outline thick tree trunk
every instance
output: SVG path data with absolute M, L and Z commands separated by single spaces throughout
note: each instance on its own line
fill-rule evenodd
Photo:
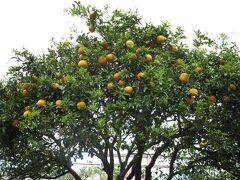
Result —
M 114 167 L 110 166 L 110 164 L 107 164 L 106 168 L 105 166 L 104 169 L 105 173 L 106 171 L 107 176 L 107 180 L 113 180 L 113 168 Z
M 77 180 L 82 180 L 80 176 L 71 168 L 68 168 L 69 173 Z
M 136 163 L 135 164 L 135 168 L 134 166 L 135 170 L 135 179 L 137 180 L 141 180 L 142 172 L 142 165 L 141 167 L 142 163 L 143 151 L 143 149 L 139 149 L 137 156 Z

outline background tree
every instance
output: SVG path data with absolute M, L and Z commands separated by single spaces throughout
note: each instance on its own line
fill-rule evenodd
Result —
M 74 159 L 82 158 L 82 152 L 87 152 L 92 156 L 96 156 L 101 160 L 109 180 L 113 179 L 115 169 L 114 154 L 116 154 L 120 165 L 117 179 L 123 179 L 129 171 L 128 179 L 140 179 L 143 173 L 146 179 L 152 179 L 152 170 L 159 156 L 166 156 L 169 161 L 169 172 L 166 176 L 169 180 L 175 176 L 183 174 L 190 177 L 197 169 L 200 175 L 209 173 L 200 169 L 204 166 L 223 170 L 237 177 L 239 173 L 238 167 L 239 163 L 239 128 L 238 113 L 234 113 L 239 107 L 238 71 L 240 66 L 238 50 L 234 44 L 228 45 L 224 36 L 219 44 L 197 30 L 193 48 L 188 47 L 184 42 L 185 36 L 181 27 L 172 32 L 168 23 L 163 23 L 157 27 L 150 23 L 142 24 L 141 19 L 134 11 L 124 12 L 120 10 L 114 10 L 110 16 L 106 7 L 102 12 L 90 6 L 86 7 L 79 2 L 75 2 L 69 12 L 86 20 L 90 32 L 75 35 L 63 42 L 54 42 L 47 52 L 37 57 L 26 50 L 20 51 L 15 51 L 17 61 L 22 63 L 18 66 L 12 67 L 9 71 L 9 79 L 2 83 L 0 88 L 1 120 L 1 157 L 3 161 L 2 168 L 11 179 L 36 178 L 57 178 L 69 172 L 75 179 L 81 179 L 80 175 L 72 169 Z M 142 173 L 142 163 L 143 155 L 149 152 L 153 154 L 149 163 Z M 188 149 L 187 155 L 182 153 Z

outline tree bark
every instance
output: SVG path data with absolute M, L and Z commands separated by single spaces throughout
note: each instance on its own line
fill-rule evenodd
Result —
M 137 180 L 141 180 L 142 172 L 142 166 L 141 166 L 142 164 L 143 150 L 142 146 L 138 151 L 137 156 L 137 158 L 135 164 L 135 168 L 134 166 L 135 170 L 135 179 Z
M 68 170 L 71 175 L 77 180 L 83 180 L 81 178 L 72 168 L 68 167 L 67 168 Z

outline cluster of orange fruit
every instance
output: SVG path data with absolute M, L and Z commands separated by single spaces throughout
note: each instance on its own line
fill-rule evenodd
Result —
M 191 104 L 194 102 L 194 97 L 198 95 L 198 89 L 194 88 L 190 88 L 192 89 L 189 89 L 188 93 L 188 97 L 186 99 L 186 103 L 190 105 Z M 179 77 L 179 80 L 183 83 L 185 83 L 189 81 L 189 74 L 185 73 L 181 73 Z M 209 95 L 208 97 L 208 101 L 211 103 L 216 103 L 217 99 L 215 95 Z M 230 97 L 228 95 L 224 95 L 222 98 L 222 100 L 225 104 L 226 103 L 230 101 Z M 237 89 L 237 88 L 236 84 L 232 83 L 229 85 L 229 89 L 232 91 L 236 91 Z M 199 70 L 196 72 L 203 72 L 203 68 L 201 67 L 197 67 L 196 70 Z

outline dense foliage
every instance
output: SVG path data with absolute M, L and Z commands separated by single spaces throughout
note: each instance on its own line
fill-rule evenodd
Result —
M 240 100 L 239 81 L 240 61 L 238 49 L 234 43 L 228 43 L 226 36 L 222 35 L 218 40 L 214 40 L 197 30 L 192 48 L 184 43 L 185 36 L 181 27 L 172 32 L 169 23 L 163 23 L 157 27 L 150 23 L 143 24 L 140 17 L 134 12 L 113 11 L 110 17 L 107 8 L 101 11 L 89 6 L 85 7 L 76 1 L 68 12 L 84 19 L 89 27 L 89 32 L 76 35 L 63 42 L 53 42 L 47 53 L 38 56 L 34 55 L 27 50 L 15 51 L 15 59 L 21 64 L 9 69 L 9 78 L 1 83 L 0 92 L 0 120 L 1 124 L 0 135 L 1 146 L 0 153 L 2 175 L 13 179 L 34 178 L 57 178 L 69 172 L 75 179 L 81 179 L 81 175 L 71 169 L 74 159 L 82 158 L 82 152 L 87 152 L 92 156 L 98 157 L 102 162 L 109 179 L 113 179 L 116 168 L 118 173 L 117 179 L 123 179 L 128 172 L 128 179 L 132 178 L 141 179 L 142 174 L 149 180 L 153 175 L 153 168 L 159 156 L 165 157 L 168 161 L 169 172 L 161 173 L 161 178 L 171 179 L 175 177 L 181 178 L 218 177 L 239 177 L 240 155 L 240 127 L 239 114 Z M 150 152 L 151 156 L 149 164 L 143 170 L 142 163 L 143 155 Z M 119 167 L 114 166 L 115 162 L 114 155 L 118 157 Z

